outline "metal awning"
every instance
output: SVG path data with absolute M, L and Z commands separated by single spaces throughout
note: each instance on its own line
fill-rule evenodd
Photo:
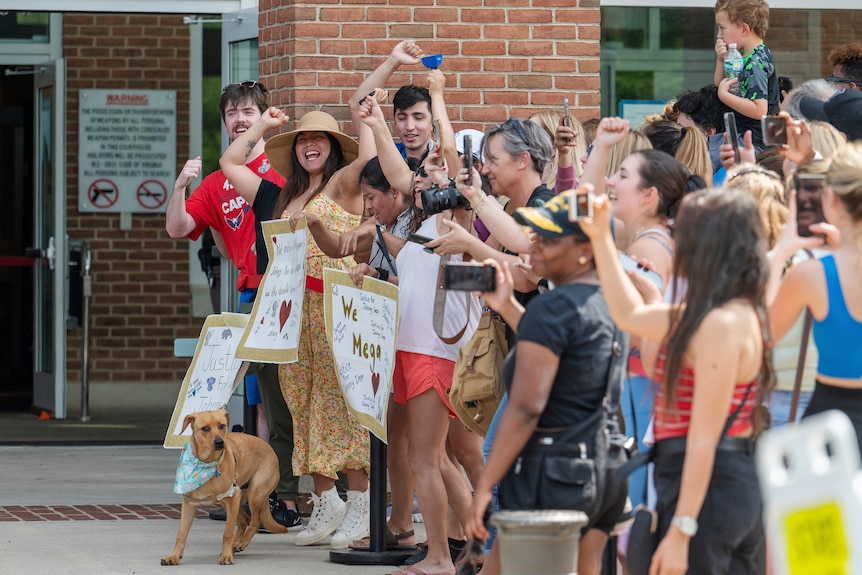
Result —
M 57 12 L 65 13 L 74 12 L 108 13 L 197 14 L 218 14 L 232 12 L 250 8 L 256 8 L 258 4 L 257 0 L 77 0 L 73 2 L 66 0 L 4 0 L 2 11 Z

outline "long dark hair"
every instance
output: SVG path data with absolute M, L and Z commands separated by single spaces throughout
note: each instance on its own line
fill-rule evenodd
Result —
M 665 341 L 667 352 L 662 384 L 667 397 L 675 401 L 678 379 L 690 341 L 708 313 L 734 299 L 741 299 L 749 302 L 759 317 L 763 342 L 763 355 L 757 393 L 757 404 L 761 405 L 765 396 L 772 389 L 775 380 L 771 352 L 771 339 L 765 304 L 765 295 L 768 272 L 766 257 L 767 246 L 757 205 L 750 195 L 739 191 L 710 189 L 689 194 L 682 202 L 674 228 L 674 238 L 677 249 L 674 261 L 673 276 L 687 279 L 688 285 L 684 306 L 676 306 L 672 312 L 670 328 Z M 679 302 L 675 282 L 673 299 Z
M 680 201 L 686 193 L 690 172 L 686 166 L 666 152 L 652 149 L 645 149 L 633 153 L 641 158 L 639 170 L 640 184 L 642 188 L 656 187 L 658 191 L 659 201 L 656 211 L 657 216 L 667 218 L 675 218 Z
M 279 219 L 292 200 L 302 195 L 308 188 L 310 184 L 309 174 L 300 164 L 295 151 L 295 141 L 290 151 L 292 170 L 284 185 L 277 201 L 273 217 Z M 320 185 L 313 191 L 306 204 L 325 188 L 332 176 L 347 163 L 340 144 L 336 138 L 327 132 L 326 135 L 332 148 L 324 165 L 323 174 Z

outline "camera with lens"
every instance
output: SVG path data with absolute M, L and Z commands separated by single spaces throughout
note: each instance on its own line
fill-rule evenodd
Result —
M 449 209 L 454 209 L 460 207 L 467 208 L 471 207 L 470 203 L 466 197 L 455 187 L 454 181 L 450 179 L 446 188 L 439 188 L 435 183 L 429 188 L 421 192 L 422 210 L 429 215 L 433 215 Z

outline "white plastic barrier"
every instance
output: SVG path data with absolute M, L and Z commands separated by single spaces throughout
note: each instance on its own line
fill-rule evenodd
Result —
M 805 419 L 795 426 L 784 426 L 767 432 L 759 439 L 756 457 L 761 490 L 764 498 L 769 551 L 774 575 L 862 575 L 862 475 L 859 449 L 854 429 L 848 417 L 840 411 L 830 411 Z

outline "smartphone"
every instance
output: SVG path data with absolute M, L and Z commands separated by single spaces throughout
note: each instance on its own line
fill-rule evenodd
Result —
M 776 116 L 763 116 L 761 120 L 761 125 L 763 142 L 765 146 L 787 145 L 787 137 L 786 122 L 785 118 Z
M 428 242 L 433 240 L 431 238 L 413 233 L 412 233 L 407 236 L 406 240 L 410 242 L 418 243 L 423 245 Z M 430 254 L 434 254 L 433 249 L 424 246 L 423 250 Z
M 592 218 L 594 214 L 594 205 L 595 195 L 589 190 L 582 188 L 574 190 L 574 194 L 569 203 L 569 221 L 575 221 L 587 218 Z
M 635 259 L 622 252 L 619 252 L 619 258 L 623 268 L 627 271 L 633 271 L 651 281 L 661 291 L 663 287 L 663 282 L 661 277 L 657 272 L 641 267 Z
M 464 135 L 463 140 L 463 147 L 464 167 L 467 169 L 469 178 L 472 178 L 473 160 L 473 156 L 472 139 L 471 135 Z
M 568 98 L 563 98 L 563 125 L 569 127 L 571 126 L 570 118 L 569 113 L 569 102 Z
M 793 84 L 792 80 L 788 77 L 782 76 L 778 76 L 777 80 L 779 92 L 789 93 L 793 88 Z
M 732 145 L 734 152 L 734 163 L 740 163 L 739 142 L 739 138 L 736 124 L 735 115 L 733 112 L 726 112 L 723 116 L 725 127 L 725 131 L 728 142 Z
M 825 221 L 822 209 L 822 197 L 827 181 L 825 174 L 796 174 L 794 178 L 794 187 L 796 191 L 797 232 L 800 237 L 810 237 L 816 235 L 809 229 L 810 225 Z
M 493 292 L 496 288 L 496 268 L 492 266 L 474 262 L 453 262 L 443 266 L 443 286 L 445 290 L 466 291 Z

